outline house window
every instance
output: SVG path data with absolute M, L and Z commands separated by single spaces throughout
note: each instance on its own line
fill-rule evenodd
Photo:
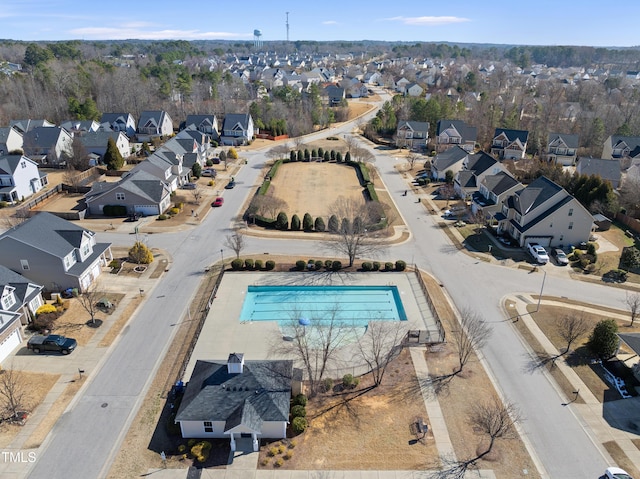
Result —
M 26 162 L 22 161 L 24 162 L 21 162 L 21 166 L 22 168 L 26 168 L 27 164 L 26 166 Z
M 213 425 L 212 421 L 204 421 L 204 432 L 212 433 L 213 431 Z
M 564 236 L 562 235 L 560 235 L 559 240 L 559 241 L 563 241 Z
M 570 210 L 569 208 L 568 216 L 572 216 L 573 214 L 573 208 L 571 208 Z
M 28 260 L 20 260 L 21 266 L 23 270 L 30 270 Z
M 116 200 L 123 201 L 125 200 L 125 194 L 120 192 L 121 193 L 116 193 L 115 198 L 116 196 Z
M 13 293 L 9 292 L 2 297 L 2 305 L 4 310 L 8 310 L 14 303 L 15 305 L 15 298 Z
M 570 230 L 573 229 L 573 222 L 570 222 L 568 226 L 569 231 Z

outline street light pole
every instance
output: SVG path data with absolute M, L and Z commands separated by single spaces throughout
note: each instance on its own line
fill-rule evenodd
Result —
M 537 307 L 535 312 L 538 312 L 540 307 L 541 301 L 542 296 L 546 278 L 546 270 L 542 269 L 543 273 L 544 274 L 540 291 L 539 298 L 537 303 Z
M 223 249 L 220 249 L 221 260 L 221 264 L 223 268 L 224 267 L 223 254 Z

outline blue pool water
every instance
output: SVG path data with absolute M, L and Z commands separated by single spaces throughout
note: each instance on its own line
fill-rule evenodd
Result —
M 396 321 L 407 321 L 406 314 L 396 286 L 249 286 L 240 315 L 240 321 L 278 321 L 282 326 L 305 317 L 314 324 L 336 320 L 354 326 L 367 326 L 368 322 L 373 320 Z

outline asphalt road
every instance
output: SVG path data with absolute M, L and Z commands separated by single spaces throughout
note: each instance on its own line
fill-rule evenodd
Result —
M 89 478 L 105 476 L 154 375 L 174 335 L 176 322 L 185 317 L 186 308 L 196 290 L 205 266 L 218 260 L 226 236 L 230 231 L 234 216 L 251 192 L 260 171 L 264 152 L 242 152 L 249 162 L 236 176 L 237 188 L 225 191 L 225 206 L 210 212 L 198 228 L 187 232 L 148 235 L 148 246 L 163 248 L 174 258 L 172 266 L 153 291 L 147 292 L 149 298 L 130 322 L 96 371 L 87 371 L 92 378 L 68 412 L 63 415 L 50 434 L 29 474 L 29 478 Z M 460 309 L 469 306 L 493 323 L 494 334 L 482 353 L 504 396 L 517 405 L 525 417 L 522 427 L 526 440 L 530 442 L 548 477 L 565 479 L 599 477 L 606 466 L 606 461 L 569 407 L 560 406 L 564 400 L 544 372 L 530 372 L 532 357 L 501 310 L 501 301 L 508 293 L 540 291 L 542 275 L 485 263 L 457 251 L 412 194 L 401 196 L 407 185 L 393 168 L 394 159 L 377 153 L 377 168 L 413 234 L 410 240 L 387 251 L 385 257 L 392 259 L 405 259 L 436 275 Z M 624 296 L 622 291 L 547 275 L 544 293 L 619 307 Z M 289 241 L 248 237 L 246 252 L 260 252 L 317 255 L 319 244 L 309 241 Z M 98 233 L 99 241 L 110 241 L 117 245 L 131 245 L 131 235 Z M 324 136 L 349 133 L 352 125 L 343 125 L 339 129 L 318 134 Z M 225 256 L 230 257 L 232 253 L 225 249 Z

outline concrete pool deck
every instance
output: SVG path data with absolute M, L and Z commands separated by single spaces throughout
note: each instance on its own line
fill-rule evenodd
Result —
M 401 323 L 409 330 L 422 330 L 437 331 L 434 319 L 414 272 L 327 273 L 321 272 L 228 272 L 224 275 L 188 363 L 183 380 L 188 381 L 197 360 L 226 360 L 229 354 L 233 352 L 244 353 L 246 360 L 277 359 L 275 349 L 283 340 L 283 334 L 276 321 L 239 321 L 240 314 L 249 285 L 265 286 L 270 285 L 356 286 L 397 286 L 408 320 Z M 341 348 L 339 362 L 349 366 L 357 348 L 352 345 Z

